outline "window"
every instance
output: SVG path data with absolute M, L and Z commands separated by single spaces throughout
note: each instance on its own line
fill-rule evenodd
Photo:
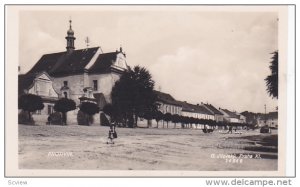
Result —
M 93 80 L 93 87 L 96 92 L 98 89 L 98 81 L 97 80 Z
M 63 81 L 64 86 L 68 86 L 68 81 Z
M 53 106 L 49 105 L 48 106 L 48 115 L 52 114 L 53 112 Z
M 63 92 L 65 98 L 69 98 L 67 96 L 67 92 Z

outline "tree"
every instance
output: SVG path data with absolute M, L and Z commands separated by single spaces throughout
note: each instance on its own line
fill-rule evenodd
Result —
M 146 113 L 150 111 L 157 107 L 155 103 L 156 101 L 156 96 L 153 90 L 154 86 L 154 82 L 151 75 L 148 70 L 144 68 L 136 65 L 133 69 L 129 68 L 128 70 L 124 72 L 120 78 L 115 84 L 112 90 L 111 96 L 112 98 L 112 104 L 117 110 L 120 117 L 126 122 L 128 127 L 137 127 L 137 120 L 138 116 L 145 116 Z
M 114 112 L 115 112 L 113 107 L 112 104 L 106 104 L 103 108 L 103 112 L 108 115 L 112 118 L 113 114 L 114 116 Z
M 32 122 L 31 112 L 33 112 L 37 110 L 42 110 L 44 107 L 44 105 L 41 97 L 37 95 L 29 94 L 23 94 L 25 95 L 21 95 L 18 100 L 18 108 L 23 110 L 24 111 L 28 112 L 28 122 Z
M 157 111 L 154 115 L 154 119 L 156 120 L 157 124 L 157 129 L 158 127 L 158 122 L 163 119 L 163 113 L 161 111 Z
M 124 117 L 121 112 L 119 108 L 115 105 L 113 105 L 109 103 L 110 104 L 107 104 L 103 107 L 103 111 L 105 114 L 110 116 L 110 122 L 113 122 L 117 124 L 118 126 L 120 122 L 121 122 Z
M 165 113 L 163 118 L 167 123 L 167 129 L 168 127 L 168 122 L 172 120 L 172 114 L 170 113 Z
M 186 126 L 188 122 L 189 117 L 185 116 L 180 116 L 180 121 L 182 125 L 182 128 L 186 128 Z
M 81 111 L 86 114 L 86 125 L 89 125 L 90 123 L 90 116 L 91 118 L 94 114 L 99 113 L 99 108 L 97 104 L 89 102 L 83 102 L 82 104 L 81 102 L 80 109 Z
M 269 67 L 271 71 L 271 75 L 270 75 L 265 78 L 267 89 L 267 91 L 272 98 L 274 98 L 278 99 L 278 51 L 276 51 L 272 53 L 273 55 L 271 63 L 270 61 L 271 65 Z
M 69 111 L 77 109 L 76 108 L 76 103 L 71 99 L 66 98 L 62 98 L 60 99 L 55 103 L 54 108 L 55 111 L 60 112 L 62 113 L 63 123 L 63 124 L 67 125 L 66 121 L 67 121 L 66 117 L 66 113 Z
M 180 116 L 178 114 L 174 114 L 173 116 L 172 114 L 172 119 L 171 120 L 174 124 L 174 129 L 176 127 L 176 123 L 180 122 Z

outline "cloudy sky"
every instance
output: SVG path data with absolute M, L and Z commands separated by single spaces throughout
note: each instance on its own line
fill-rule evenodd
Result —
M 64 51 L 66 44 L 65 36 L 69 26 L 68 19 L 72 18 L 72 24 L 76 39 L 74 44 L 77 49 L 85 48 L 85 37 L 90 37 L 90 47 L 100 46 L 104 52 L 111 52 L 122 46 L 127 56 L 127 62 L 129 66 L 140 65 L 149 69 L 156 83 L 156 89 L 169 93 L 177 99 L 194 103 L 207 102 L 219 107 L 241 112 L 246 110 L 256 112 L 264 112 L 264 104 L 267 104 L 267 111 L 273 111 L 277 105 L 277 100 L 271 99 L 266 92 L 264 78 L 270 73 L 269 64 L 272 52 L 278 49 L 278 24 L 277 20 L 278 16 L 276 12 L 230 11 L 203 11 L 196 8 L 170 9 L 166 8 L 162 9 L 147 9 L 140 10 L 136 8 L 132 11 L 116 9 L 112 9 L 85 11 L 81 10 L 39 11 L 24 11 L 20 13 L 19 38 L 19 51 L 21 72 L 27 72 L 39 59 L 43 54 Z

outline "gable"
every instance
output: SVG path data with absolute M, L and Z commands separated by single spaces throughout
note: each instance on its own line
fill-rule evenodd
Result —
M 36 77 L 36 81 L 38 79 L 46 81 L 51 81 L 50 77 L 44 72 L 42 72 L 42 73 L 37 76 Z
M 57 98 L 58 96 L 57 92 L 55 91 L 53 87 L 53 83 L 52 81 L 46 73 L 43 73 L 39 75 L 33 80 L 33 84 L 28 89 L 28 93 L 37 95 L 45 97 L 53 97 Z
M 125 56 L 121 53 L 120 52 L 117 56 L 116 60 L 113 62 L 113 66 L 118 67 L 116 68 L 127 69 L 127 65 Z

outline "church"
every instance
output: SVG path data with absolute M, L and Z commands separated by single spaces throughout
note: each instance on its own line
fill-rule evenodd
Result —
M 94 47 L 82 49 L 75 49 L 75 42 L 76 38 L 72 29 L 72 21 L 70 19 L 66 38 L 66 50 L 60 52 L 48 54 L 44 54 L 26 74 L 20 74 L 18 78 L 19 95 L 28 93 L 38 95 L 42 98 L 45 106 L 43 110 L 37 112 L 32 116 L 36 122 L 46 123 L 47 117 L 53 112 L 54 103 L 59 99 L 64 97 L 75 101 L 77 106 L 82 102 L 95 102 L 102 110 L 106 103 L 111 103 L 110 94 L 115 83 L 120 77 L 121 75 L 128 67 L 126 60 L 126 55 L 122 48 L 113 52 L 104 53 L 100 47 Z M 78 106 L 76 110 L 68 112 L 67 123 L 70 124 L 78 124 L 76 119 L 79 108 L 78 110 Z M 100 124 L 100 115 L 96 113 L 94 121 L 95 124 Z

